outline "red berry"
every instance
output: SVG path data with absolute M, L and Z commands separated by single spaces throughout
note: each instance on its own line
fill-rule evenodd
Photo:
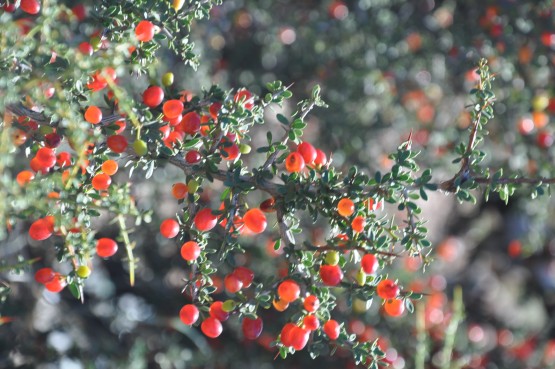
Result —
M 56 133 L 49 133 L 51 134 L 46 134 L 45 137 L 44 142 L 45 140 L 45 145 L 49 148 L 54 148 L 58 147 L 61 143 L 62 139 L 62 137 Z
M 47 147 L 43 147 L 38 150 L 35 156 L 35 157 L 40 165 L 45 168 L 49 168 L 53 167 L 56 163 L 56 156 L 53 150 L 52 149 Z
M 397 317 L 402 315 L 405 311 L 405 307 L 404 300 L 400 299 L 390 299 L 385 301 L 384 308 L 385 312 L 389 315 L 393 317 Z
M 304 160 L 306 165 L 312 165 L 317 156 L 316 150 L 313 145 L 307 142 L 301 142 L 297 147 L 297 152 L 301 154 Z
M 89 106 L 85 112 L 84 117 L 86 121 L 92 124 L 97 124 L 101 122 L 102 118 L 102 111 L 96 106 Z
M 174 219 L 169 218 L 163 221 L 160 225 L 160 232 L 164 238 L 172 238 L 176 237 L 179 232 L 180 227 L 178 222 Z
M 317 166 L 323 166 L 327 164 L 327 159 L 326 155 L 322 150 L 318 149 L 316 149 L 316 157 L 314 161 L 314 165 Z
M 51 236 L 53 232 L 52 226 L 46 219 L 42 218 L 37 220 L 31 224 L 29 231 L 29 236 L 33 239 L 39 241 L 45 240 Z
M 379 282 L 376 288 L 376 292 L 378 296 L 385 300 L 389 299 L 393 299 L 397 297 L 399 295 L 400 291 L 400 290 L 397 284 L 391 280 L 387 279 L 384 279 Z
M 246 339 L 253 340 L 259 337 L 263 329 L 263 320 L 259 317 L 255 319 L 247 318 L 249 317 L 244 317 L 242 321 L 242 330 L 243 334 Z
M 310 335 L 310 331 L 306 329 L 301 328 L 297 326 L 294 326 L 296 327 L 292 329 L 291 336 L 291 345 L 294 349 L 298 351 L 303 349 L 306 345 L 308 341 Z
M 232 273 L 226 276 L 224 280 L 225 289 L 230 293 L 232 294 L 236 293 L 241 290 L 242 286 L 243 288 L 243 283 L 242 282 L 237 276 Z
M 194 219 L 194 223 L 196 228 L 200 231 L 208 231 L 212 229 L 216 226 L 218 218 L 217 216 L 213 214 L 211 208 L 204 208 L 197 212 Z
M 166 117 L 170 119 L 172 119 L 176 118 L 181 115 L 182 112 L 184 108 L 183 102 L 179 100 L 169 100 L 164 103 L 163 108 L 163 112 Z
M 537 145 L 541 148 L 546 149 L 552 146 L 554 142 L 554 140 L 553 135 L 545 131 L 542 131 L 538 133 L 537 138 Z
M 302 155 L 297 152 L 291 152 L 287 157 L 285 161 L 285 166 L 287 171 L 291 173 L 297 172 L 301 172 L 305 167 L 305 162 L 302 156 Z
M 55 273 L 55 275 L 51 281 L 45 283 L 45 287 L 48 291 L 56 293 L 62 291 L 67 284 L 65 277 L 58 273 Z
M 356 216 L 351 223 L 352 230 L 358 233 L 362 233 L 366 224 L 366 221 L 364 217 L 360 216 Z
M 209 311 L 210 316 L 221 321 L 226 321 L 229 317 L 230 314 L 222 309 L 223 302 L 221 301 L 216 301 L 211 304 Z
M 294 330 L 297 326 L 295 324 L 291 323 L 287 323 L 282 329 L 280 335 L 280 339 L 283 345 L 287 347 L 291 347 L 292 345 L 292 334 Z
M 50 268 L 41 268 L 36 272 L 34 277 L 37 282 L 43 284 L 47 283 L 53 280 L 55 276 L 55 272 Z
M 209 107 L 209 111 L 210 115 L 213 120 L 217 120 L 218 114 L 222 106 L 223 105 L 219 102 L 215 102 Z
M 207 336 L 211 338 L 215 338 L 217 337 L 222 333 L 223 329 L 221 322 L 217 319 L 212 317 L 208 317 L 202 322 L 201 327 L 202 332 Z
M 340 327 L 337 321 L 330 319 L 323 325 L 323 329 L 326 334 L 329 338 L 331 340 L 335 340 L 339 337 L 340 331 Z
M 197 307 L 196 306 L 191 304 L 187 304 L 182 307 L 179 314 L 180 318 L 180 319 L 183 323 L 187 325 L 191 325 L 195 323 L 197 321 L 199 317 L 199 311 Z
M 306 315 L 303 320 L 303 324 L 306 329 L 310 331 L 314 331 L 320 327 L 320 323 L 318 319 L 315 315 L 312 314 Z
M 151 22 L 147 20 L 143 20 L 138 23 L 138 24 L 135 29 L 135 34 L 138 40 L 142 42 L 148 42 L 152 40 L 154 36 L 154 24 Z
M 184 132 L 190 135 L 194 135 L 200 131 L 201 123 L 201 119 L 199 115 L 195 112 L 189 112 L 183 116 L 181 123 L 181 127 Z
M 256 234 L 262 233 L 267 227 L 267 222 L 265 214 L 261 210 L 257 208 L 253 208 L 248 210 L 243 217 L 243 221 L 246 227 L 252 232 Z
M 254 274 L 252 270 L 248 268 L 240 266 L 234 269 L 233 273 L 243 284 L 243 288 L 248 288 L 251 284 L 254 279 Z
M 310 295 L 305 298 L 305 299 L 303 303 L 304 308 L 309 312 L 314 312 L 319 308 L 320 304 L 320 302 L 318 298 L 314 295 Z
M 362 257 L 361 264 L 361 266 L 363 270 L 366 274 L 372 274 L 376 272 L 378 268 L 379 264 L 377 259 L 375 255 L 371 254 L 367 254 Z
M 200 246 L 199 246 L 197 242 L 193 241 L 188 241 L 183 244 L 181 248 L 181 255 L 184 260 L 188 261 L 192 261 L 196 260 L 199 256 L 201 252 Z
M 280 299 L 289 303 L 294 301 L 299 298 L 300 294 L 300 288 L 298 284 L 293 280 L 289 279 L 280 283 L 278 287 L 278 295 Z
M 62 152 L 58 154 L 56 158 L 56 164 L 61 167 L 68 166 L 72 165 L 71 164 L 71 154 L 68 152 Z
M 81 53 L 90 56 L 92 56 L 94 51 L 92 46 L 88 41 L 87 43 L 86 41 L 79 44 L 78 48 Z
M 275 205 L 275 200 L 274 198 L 270 198 L 260 203 L 260 210 L 266 213 L 276 212 Z
M 230 146 L 222 145 L 220 150 L 222 154 L 223 159 L 228 161 L 232 161 L 236 159 L 241 155 L 239 147 L 236 143 L 234 143 Z
M 101 238 L 97 240 L 96 249 L 97 255 L 103 258 L 107 258 L 112 256 L 116 253 L 118 249 L 118 245 L 117 244 L 113 239 L 107 238 Z
M 237 92 L 234 97 L 234 101 L 237 103 L 242 103 L 245 108 L 246 109 L 250 110 L 253 108 L 254 104 L 251 92 L 247 90 L 244 89 Z
M 92 180 L 92 184 L 93 188 L 99 191 L 106 190 L 108 189 L 111 183 L 111 177 L 108 175 L 104 173 L 100 173 L 100 174 L 95 175 Z
M 40 3 L 36 0 L 21 0 L 20 4 L 20 8 L 25 12 L 29 14 L 33 15 L 37 14 L 40 10 Z
M 119 135 L 113 135 L 108 137 L 106 142 L 108 147 L 111 150 L 115 153 L 123 153 L 126 149 L 128 145 L 128 142 L 125 136 Z
M 185 156 L 185 159 L 188 164 L 196 164 L 200 162 L 202 157 L 201 158 L 201 154 L 198 151 L 194 150 L 190 150 L 192 151 L 187 152 Z
M 147 106 L 151 108 L 154 108 L 161 104 L 164 98 L 164 92 L 162 88 L 158 86 L 149 86 L 143 93 L 143 103 Z
M 339 284 L 343 278 L 343 271 L 339 265 L 321 265 L 319 273 L 320 273 L 320 277 L 325 285 L 331 286 L 335 286 Z

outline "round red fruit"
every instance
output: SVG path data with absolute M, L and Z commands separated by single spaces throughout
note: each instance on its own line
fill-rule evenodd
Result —
M 181 255 L 184 260 L 189 261 L 193 261 L 197 259 L 200 255 L 201 251 L 201 249 L 198 243 L 194 241 L 188 241 L 183 244 L 181 248 Z
M 234 274 L 232 273 L 226 276 L 224 280 L 225 289 L 230 293 L 232 294 L 236 293 L 242 289 L 243 285 L 242 281 Z
M 323 329 L 325 333 L 329 338 L 331 340 L 335 340 L 339 337 L 340 331 L 340 327 L 338 322 L 332 319 L 330 319 L 323 325 Z
M 217 337 L 222 333 L 223 329 L 221 322 L 217 319 L 212 317 L 208 317 L 202 322 L 201 327 L 202 332 L 207 336 L 211 338 L 215 338 Z
M 361 264 L 362 270 L 363 268 L 364 273 L 368 274 L 372 274 L 376 272 L 378 268 L 379 264 L 377 259 L 375 255 L 371 254 L 367 254 L 362 257 Z
M 20 4 L 20 8 L 25 12 L 29 14 L 33 15 L 37 14 L 40 10 L 40 5 L 39 1 L 35 0 L 21 0 Z
M 93 188 L 99 191 L 106 190 L 108 189 L 111 183 L 111 177 L 108 175 L 104 173 L 100 173 L 100 174 L 95 175 L 92 180 L 92 184 Z
M 164 92 L 162 88 L 158 86 L 149 86 L 143 93 L 143 103 L 147 106 L 151 108 L 154 108 L 161 104 L 164 98 Z
M 37 271 L 34 277 L 37 282 L 43 284 L 47 283 L 53 280 L 55 276 L 55 272 L 50 268 L 42 268 L 38 270 Z
M 253 208 L 248 210 L 243 217 L 243 221 L 246 227 L 252 232 L 256 234 L 262 233 L 267 227 L 267 222 L 265 214 L 261 210 L 257 208 Z
M 195 227 L 200 231 L 208 231 L 212 229 L 216 226 L 218 218 L 217 216 L 213 214 L 211 208 L 204 208 L 199 211 L 195 216 L 194 221 Z
M 190 150 L 192 151 L 187 152 L 185 156 L 185 159 L 188 164 L 196 164 L 200 162 L 202 157 L 201 158 L 201 154 L 198 151 L 194 150 Z
M 100 238 L 99 240 L 98 238 L 96 245 L 96 249 L 97 255 L 103 258 L 107 258 L 112 256 L 116 253 L 118 249 L 118 245 L 117 244 L 113 239 L 107 238 Z
M 400 292 L 400 288 L 399 287 L 396 283 L 391 280 L 387 279 L 383 279 L 385 280 L 380 281 L 377 286 L 376 288 L 376 292 L 378 296 L 385 300 L 390 299 L 394 299 L 398 296 Z
M 259 337 L 263 329 L 263 320 L 259 317 L 255 319 L 247 318 L 249 317 L 244 317 L 242 321 L 242 330 L 243 334 L 246 339 L 253 340 Z
M 181 127 L 184 132 L 190 135 L 194 135 L 200 131 L 201 123 L 201 119 L 199 115 L 195 112 L 189 112 L 183 116 L 181 123 Z
M 221 301 L 216 301 L 211 304 L 209 311 L 210 316 L 221 321 L 226 321 L 229 317 L 229 313 L 223 310 L 223 302 Z
M 302 156 L 302 155 L 297 152 L 291 152 L 287 157 L 285 161 L 285 166 L 287 171 L 291 173 L 300 172 L 305 168 L 305 162 Z
M 404 313 L 405 309 L 405 305 L 404 300 L 400 299 L 390 299 L 385 301 L 384 308 L 385 312 L 390 316 L 394 317 L 398 317 L 402 315 Z
M 172 238 L 176 237 L 179 232 L 180 226 L 179 228 L 179 223 L 174 219 L 169 218 L 163 221 L 160 226 L 160 232 L 164 238 Z
M 29 230 L 29 236 L 34 240 L 40 241 L 44 240 L 48 238 L 52 235 L 53 231 L 51 224 L 45 219 L 39 219 L 32 223 Z
M 119 135 L 113 135 L 108 137 L 106 142 L 108 147 L 112 151 L 115 153 L 123 153 L 126 149 L 128 145 L 128 142 L 125 136 Z
M 297 282 L 293 280 L 289 279 L 289 280 L 282 281 L 278 287 L 278 295 L 280 299 L 289 303 L 294 301 L 299 298 L 300 294 L 300 288 Z
M 316 150 L 313 145 L 307 142 L 301 142 L 297 147 L 297 152 L 301 154 L 304 160 L 306 165 L 312 165 L 315 160 L 317 156 L 317 154 Z
M 254 272 L 250 269 L 249 268 L 240 266 L 234 269 L 233 273 L 243 284 L 243 288 L 248 288 L 251 284 L 254 279 Z
M 84 117 L 86 121 L 92 124 L 97 124 L 101 122 L 102 118 L 102 111 L 96 106 L 89 106 L 85 112 Z
M 197 307 L 196 306 L 191 304 L 187 304 L 182 307 L 179 314 L 180 318 L 180 319 L 183 323 L 187 325 L 191 325 L 195 323 L 197 321 L 199 317 L 199 311 Z
M 318 319 L 315 315 L 311 314 L 304 316 L 303 323 L 303 325 L 306 329 L 310 331 L 314 331 L 318 329 L 320 327 L 320 323 Z
M 183 102 L 179 100 L 169 100 L 164 103 L 163 108 L 163 112 L 165 116 L 169 119 L 174 119 L 181 115 L 182 112 L 184 108 Z
M 308 295 L 305 299 L 303 303 L 304 308 L 309 312 L 314 312 L 319 308 L 320 304 L 320 302 L 317 296 L 313 295 Z
M 325 285 L 331 286 L 335 286 L 339 284 L 343 278 L 343 271 L 339 265 L 322 265 L 319 272 L 322 280 Z
M 155 31 L 153 23 L 147 20 L 143 20 L 138 23 L 138 24 L 135 29 L 135 34 L 138 40 L 142 42 L 148 42 L 152 40 L 154 36 L 154 31 Z

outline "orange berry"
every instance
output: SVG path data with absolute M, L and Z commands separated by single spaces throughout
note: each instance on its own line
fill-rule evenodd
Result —
M 177 182 L 179 183 L 174 183 L 171 190 L 172 194 L 173 197 L 179 200 L 185 198 L 188 194 L 188 187 L 185 183 Z
M 405 309 L 405 305 L 404 300 L 400 299 L 387 299 L 384 305 L 384 309 L 387 314 L 393 317 L 398 317 L 402 315 L 404 313 Z
M 33 180 L 35 176 L 33 172 L 26 170 L 19 172 L 16 177 L 16 180 L 18 184 L 22 187 Z
M 347 198 L 343 198 L 338 202 L 337 209 L 338 213 L 342 216 L 344 217 L 348 217 L 352 215 L 353 214 L 355 210 L 355 206 L 352 200 L 351 200 Z
M 114 160 L 109 159 L 104 162 L 101 166 L 101 168 L 102 172 L 110 176 L 115 175 L 113 174 L 117 173 L 119 167 L 117 162 Z
M 299 298 L 300 294 L 300 288 L 297 282 L 293 280 L 289 279 L 280 283 L 278 287 L 278 295 L 280 299 L 284 301 L 289 303 L 294 301 Z
M 102 118 L 102 111 L 96 106 L 89 106 L 85 112 L 84 117 L 86 121 L 92 124 L 97 124 L 101 122 Z
M 273 305 L 276 310 L 280 312 L 282 312 L 286 310 L 288 308 L 289 304 L 287 301 L 281 300 L 273 300 Z

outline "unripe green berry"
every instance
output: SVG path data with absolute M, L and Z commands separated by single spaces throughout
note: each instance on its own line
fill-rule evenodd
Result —
M 164 74 L 162 78 L 162 84 L 166 87 L 171 86 L 174 82 L 174 75 L 172 72 L 168 72 Z
M 357 283 L 361 286 L 365 285 L 366 283 L 366 275 L 362 269 L 359 269 L 355 277 Z
M 96 36 L 95 36 L 90 39 L 90 44 L 92 47 L 94 51 L 98 51 L 100 48 L 102 44 L 102 41 L 100 37 Z
M 241 154 L 248 154 L 250 153 L 252 149 L 250 145 L 242 143 L 240 144 L 239 145 L 239 150 Z
M 189 195 L 190 194 L 194 194 L 198 190 L 199 184 L 196 180 L 192 179 L 190 180 L 189 180 L 187 184 L 188 188 Z
M 228 299 L 230 300 L 226 300 L 222 305 L 222 310 L 225 312 L 230 312 L 234 310 L 237 304 L 236 303 L 234 300 Z
M 333 266 L 338 264 L 340 259 L 339 252 L 335 251 L 330 251 L 328 252 L 327 252 L 325 257 L 325 261 L 328 265 L 332 265 Z
M 91 272 L 91 271 L 89 267 L 85 265 L 82 265 L 77 268 L 76 273 L 80 278 L 87 278 L 90 276 Z
M 135 152 L 138 156 L 142 156 L 146 155 L 148 151 L 148 147 L 147 144 L 144 140 L 138 139 L 133 143 L 133 148 Z

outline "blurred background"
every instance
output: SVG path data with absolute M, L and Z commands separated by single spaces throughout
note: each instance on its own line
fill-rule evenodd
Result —
M 291 86 L 296 98 L 306 98 L 315 84 L 320 84 L 328 109 L 316 109 L 310 116 L 304 139 L 325 151 L 339 169 L 357 165 L 367 173 L 390 168 L 388 156 L 412 132 L 413 148 L 422 151 L 417 161 L 422 168 L 432 168 L 436 182 L 449 178 L 458 170 L 452 148 L 468 138 L 470 91 L 479 77 L 473 72 L 478 59 L 486 56 L 495 75 L 496 118 L 487 125 L 490 133 L 481 147 L 488 155 L 484 165 L 529 177 L 553 177 L 553 120 L 555 112 L 555 4 L 550 0 L 387 1 L 228 0 L 211 11 L 211 18 L 195 24 L 191 34 L 202 62 L 196 72 L 168 53 L 160 57 L 150 76 L 157 81 L 166 70 L 175 73 L 177 87 L 198 93 L 216 83 L 227 89 L 245 87 L 257 94 L 264 94 L 266 83 L 278 79 Z M 378 338 L 393 368 L 413 368 L 418 355 L 425 356 L 426 368 L 440 368 L 440 356 L 453 319 L 455 286 L 461 286 L 465 317 L 456 327 L 452 368 L 555 368 L 555 244 L 553 238 L 553 202 L 546 196 L 533 200 L 525 187 L 506 204 L 494 196 L 486 204 L 477 192 L 478 205 L 458 204 L 453 197 L 438 193 L 422 204 L 429 227 L 435 261 L 423 271 L 419 259 L 401 258 L 387 269 L 406 287 L 428 294 L 417 306 L 417 313 L 394 319 L 383 316 L 378 302 L 369 307 L 358 301 L 340 301 L 335 312 L 362 341 Z M 267 323 L 261 338 L 253 342 L 243 340 L 237 320 L 228 322 L 220 339 L 208 340 L 196 327 L 190 328 L 179 322 L 178 312 L 187 299 L 180 293 L 188 271 L 174 241 L 159 237 L 158 222 L 179 210 L 170 196 L 171 183 L 182 179 L 178 170 L 170 167 L 159 169 L 149 182 L 133 177 L 139 207 L 155 209 L 155 221 L 135 231 L 139 264 L 136 286 L 130 288 L 125 265 L 118 257 L 97 262 L 85 289 L 85 304 L 74 299 L 68 291 L 53 295 L 32 281 L 33 270 L 7 273 L 0 269 L 0 289 L 12 289 L 0 308 L 5 323 L 0 326 L 0 368 L 266 368 L 355 367 L 348 353 L 338 350 L 334 356 L 312 359 L 305 351 L 283 360 L 274 358 L 276 351 L 269 347 L 285 320 L 273 308 L 262 314 Z M 262 279 L 273 276 L 283 263 L 273 249 L 270 235 L 244 239 L 247 254 L 237 256 L 237 264 L 248 264 Z M 51 265 L 56 260 L 52 249 L 32 242 L 22 227 L 0 244 L 0 258 L 13 259 L 15 255 L 41 259 L 33 268 Z M 101 217 L 98 237 L 116 237 L 118 230 Z M 253 139 L 265 138 L 265 130 L 260 128 Z M 93 3 L 84 2 L 89 12 L 94 12 Z M 220 287 L 217 297 L 226 298 Z M 263 159 L 252 156 L 252 164 Z M 294 105 L 283 108 L 292 113 Z

